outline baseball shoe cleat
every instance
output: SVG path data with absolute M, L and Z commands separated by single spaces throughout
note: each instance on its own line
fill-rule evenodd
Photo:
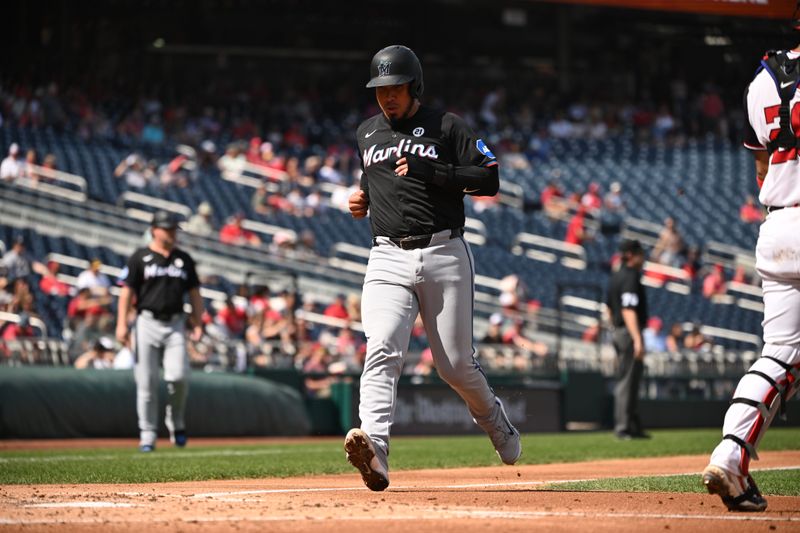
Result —
M 365 484 L 370 490 L 377 491 L 383 491 L 388 487 L 389 483 L 387 468 L 381 461 L 370 438 L 365 432 L 358 428 L 352 428 L 345 437 L 344 447 L 347 459 L 360 473 Z
M 767 507 L 767 502 L 760 492 L 751 476 L 737 476 L 715 465 L 708 465 L 702 473 L 702 482 L 710 494 L 718 494 L 729 511 L 756 512 L 764 511 Z
M 522 454 L 521 437 L 518 431 L 510 422 L 500 399 L 496 399 L 496 409 L 493 418 L 492 423 L 487 432 L 498 456 L 504 464 L 511 465 L 515 464 Z
M 148 453 L 156 451 L 155 450 L 155 445 L 153 444 L 141 444 L 139 447 L 139 451 L 144 453 Z
M 188 441 L 187 435 L 185 430 L 179 430 L 172 433 L 170 439 L 173 444 L 177 447 L 181 448 L 185 447 Z

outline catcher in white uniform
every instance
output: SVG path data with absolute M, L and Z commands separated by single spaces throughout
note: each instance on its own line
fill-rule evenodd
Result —
M 709 463 L 702 475 L 702 480 L 709 492 L 720 496 L 730 511 L 764 511 L 768 505 L 749 473 L 749 460 L 758 459 L 756 450 L 761 439 L 776 414 L 783 413 L 786 403 L 797 391 L 800 374 L 800 206 L 800 97 L 797 92 L 800 75 L 800 46 L 790 51 L 770 51 L 765 55 L 760 68 L 744 95 L 749 122 L 744 145 L 754 153 L 760 200 L 769 213 L 761 226 L 756 248 L 756 268 L 762 279 L 764 309 L 762 354 L 740 381 L 724 420 L 723 439 L 713 452 Z

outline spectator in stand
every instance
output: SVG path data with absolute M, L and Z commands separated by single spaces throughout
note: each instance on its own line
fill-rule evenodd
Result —
M 661 231 L 657 241 L 651 253 L 651 259 L 656 262 L 665 265 L 677 267 L 681 267 L 681 260 L 680 255 L 683 251 L 684 247 L 683 239 L 677 229 L 677 225 L 672 217 L 667 217 L 664 222 L 664 226 Z
M 57 170 L 57 159 L 55 155 L 51 153 L 47 153 L 42 163 L 42 167 L 46 169 L 53 170 Z
M 100 337 L 94 344 L 91 349 L 78 356 L 74 363 L 75 369 L 85 369 L 89 368 L 96 369 L 110 369 L 114 368 L 115 358 L 115 349 L 113 341 L 107 337 Z
M 673 131 L 675 127 L 675 121 L 669 110 L 668 105 L 661 105 L 653 123 L 652 132 L 653 138 L 658 141 L 666 140 Z
M 302 363 L 302 372 L 305 374 L 310 374 L 314 377 L 306 377 L 304 381 L 306 394 L 311 398 L 324 398 L 330 396 L 330 387 L 333 380 L 324 374 L 328 374 L 328 368 L 331 362 L 331 358 L 327 348 L 319 343 L 312 346 L 311 352 L 307 359 Z
M 35 149 L 29 149 L 26 153 L 25 161 L 20 165 L 21 169 L 21 177 L 29 179 L 34 183 L 38 183 L 40 176 L 36 169 L 37 165 L 37 155 Z
M 499 303 L 505 312 L 521 310 L 522 303 L 527 299 L 528 290 L 524 282 L 515 274 L 510 274 L 501 279 L 499 289 L 500 287 Z
M 251 206 L 254 212 L 263 215 L 270 215 L 274 210 L 271 201 L 270 196 L 265 183 L 261 183 L 255 190 L 251 199 Z
M 78 277 L 76 283 L 76 288 L 79 290 L 85 288 L 90 289 L 93 294 L 100 295 L 108 294 L 111 284 L 110 278 L 99 271 L 102 266 L 102 261 L 98 258 L 92 258 L 89 268 L 81 272 Z
M 112 300 L 110 295 L 93 295 L 91 289 L 86 287 L 79 290 L 77 294 L 69 303 L 67 309 L 67 316 L 70 328 L 74 330 L 79 330 L 83 324 L 93 325 L 98 322 L 102 321 L 107 322 L 111 314 L 109 307 Z
M 485 334 L 480 341 L 486 344 L 500 344 L 504 343 L 502 330 L 503 318 L 501 313 L 493 313 L 489 319 L 489 325 Z
M 349 320 L 356 322 L 361 322 L 361 296 L 357 293 L 350 293 L 347 295 L 346 308 Z
M 564 192 L 555 180 L 550 180 L 543 190 L 540 196 L 540 203 L 546 215 L 552 219 L 561 218 L 569 210 L 569 206 L 564 196 Z
M 622 188 L 620 182 L 611 182 L 609 191 L 604 198 L 604 206 L 607 211 L 614 213 L 621 213 L 625 211 L 625 206 L 621 194 L 621 190 Z
M 711 346 L 711 341 L 701 332 L 702 324 L 694 321 L 692 330 L 684 337 L 683 347 L 687 349 L 697 351 L 703 351 L 709 349 Z
M 245 154 L 246 161 L 252 164 L 257 165 L 261 165 L 262 163 L 261 151 L 262 141 L 260 137 L 254 137 L 250 139 L 247 151 Z
M 30 314 L 23 312 L 18 315 L 18 322 L 10 322 L 2 331 L 2 335 L 0 338 L 4 341 L 10 341 L 25 338 L 30 338 L 36 336 L 35 331 L 30 324 Z
M 570 220 L 567 227 L 565 238 L 565 243 L 572 244 L 583 245 L 584 242 L 589 239 L 589 234 L 587 231 L 585 223 L 586 214 L 586 210 L 584 206 L 580 206 L 576 212 Z
M 762 209 L 756 205 L 755 199 L 752 195 L 748 195 L 745 200 L 745 202 L 740 208 L 740 220 L 747 223 L 761 223 L 764 219 L 764 214 Z
M 417 376 L 426 376 L 434 374 L 435 370 L 435 366 L 431 348 L 429 346 L 420 353 L 420 359 L 414 367 L 412 373 Z
M 145 165 L 144 161 L 140 155 L 134 153 L 129 155 L 117 165 L 114 171 L 114 176 L 118 178 L 123 178 L 129 187 L 140 189 L 146 188 L 149 182 L 145 172 Z
M 204 201 L 198 206 L 197 213 L 191 216 L 185 227 L 185 231 L 197 235 L 208 237 L 213 233 L 214 229 L 212 223 L 212 218 L 213 210 L 209 202 Z
M 35 313 L 35 301 L 34 296 L 27 278 L 15 278 L 7 288 L 7 295 L 2 298 L 4 305 L 4 310 L 13 313 L 19 313 L 24 312 L 31 313 Z
M 346 298 L 344 294 L 337 294 L 332 303 L 327 306 L 323 313 L 325 316 L 334 318 L 345 319 L 349 319 L 349 314 L 346 306 L 345 305 Z
M 65 296 L 69 295 L 71 291 L 71 286 L 57 279 L 57 275 L 61 265 L 56 261 L 50 260 L 46 265 L 50 275 L 41 277 L 39 287 L 43 294 L 54 296 Z
M 245 308 L 236 305 L 232 297 L 228 296 L 225 303 L 224 307 L 220 309 L 216 316 L 215 321 L 225 334 L 227 338 L 234 339 L 239 339 L 243 337 L 247 323 L 247 313 Z
M 14 238 L 11 250 L 5 253 L 2 258 L 2 263 L 6 271 L 6 275 L 9 280 L 13 280 L 19 278 L 26 278 L 30 275 L 32 271 L 44 277 L 49 277 L 50 273 L 45 265 L 31 257 L 31 255 L 26 251 L 25 240 L 23 236 L 19 235 Z
M 719 264 L 715 264 L 704 278 L 702 292 L 703 292 L 703 296 L 710 299 L 716 296 L 725 294 L 727 290 L 723 267 Z
M 244 213 L 239 212 L 235 214 L 229 219 L 228 223 L 223 226 L 220 231 L 220 242 L 233 245 L 241 246 L 245 245 L 258 246 L 261 244 L 261 240 L 254 232 L 244 229 L 242 225 L 244 218 Z
M 318 173 L 319 179 L 322 182 L 331 183 L 337 185 L 344 185 L 344 178 L 343 176 L 336 167 L 337 162 L 335 156 L 327 156 L 324 160 L 323 164 Z
M 312 258 L 317 257 L 316 248 L 316 240 L 314 232 L 309 229 L 301 231 L 295 250 L 295 256 L 303 258 Z
M 673 323 L 670 328 L 668 333 L 665 338 L 665 342 L 666 350 L 671 353 L 676 353 L 680 351 L 684 345 L 683 334 L 683 329 L 681 323 Z
M 523 332 L 524 322 L 522 319 L 515 319 L 507 329 L 503 332 L 502 339 L 504 344 L 511 344 L 527 352 L 540 357 L 546 356 L 548 352 L 548 348 L 545 343 L 528 338 Z
M 600 185 L 595 182 L 591 182 L 588 186 L 587 191 L 581 196 L 581 205 L 587 213 L 595 213 L 601 210 L 603 206 L 603 200 L 600 194 Z
M 280 171 L 284 171 L 286 166 L 284 159 L 275 153 L 273 143 L 269 142 L 263 142 L 260 147 L 260 157 L 261 159 L 260 164 L 265 167 Z
M 8 155 L 0 164 L 0 180 L 7 181 L 13 181 L 22 175 L 23 169 L 22 163 L 18 160 L 19 150 L 19 146 L 17 143 L 13 143 L 9 146 Z
M 240 177 L 246 162 L 246 158 L 237 144 L 229 144 L 224 154 L 217 162 L 219 168 L 225 177 L 232 178 Z
M 700 259 L 700 247 L 693 245 L 687 249 L 685 261 L 681 267 L 692 280 L 696 277 L 702 266 Z
M 645 351 L 649 353 L 652 352 L 663 352 L 667 351 L 667 346 L 666 337 L 662 332 L 663 322 L 658 316 L 653 316 L 648 319 L 647 324 L 642 333 Z

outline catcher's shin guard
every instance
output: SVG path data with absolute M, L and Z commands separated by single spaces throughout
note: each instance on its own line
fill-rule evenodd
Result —
M 750 459 L 758 459 L 757 448 L 762 437 L 776 415 L 785 416 L 786 402 L 800 389 L 800 346 L 771 345 L 766 344 L 762 356 L 752 366 L 739 382 L 723 425 L 723 441 L 712 456 L 712 463 L 726 465 L 725 461 L 715 461 L 718 452 L 738 453 L 738 469 L 744 476 L 748 475 Z M 728 462 L 727 467 L 732 470 L 733 465 Z

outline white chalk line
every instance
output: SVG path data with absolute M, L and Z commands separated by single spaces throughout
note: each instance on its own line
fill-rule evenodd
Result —
M 130 450 L 134 457 L 143 460 L 187 458 L 225 457 L 271 455 L 305 455 L 309 453 L 331 453 L 331 448 L 304 448 L 296 450 L 280 449 L 270 449 L 255 450 L 178 451 L 165 454 L 157 453 L 142 453 L 135 450 Z M 118 460 L 125 454 L 73 455 L 64 454 L 55 456 L 39 457 L 0 457 L 0 463 L 34 463 L 107 460 Z
M 689 475 L 700 475 L 700 472 L 688 472 L 682 473 L 627 476 L 622 477 L 586 478 L 578 479 L 535 481 L 517 481 L 486 483 L 435 485 L 418 486 L 414 485 L 400 486 L 390 486 L 388 491 L 429 490 L 436 490 L 486 488 L 541 486 L 600 481 L 633 477 L 667 477 Z M 305 488 L 263 489 L 200 493 L 190 496 L 194 498 L 216 498 L 266 494 L 303 493 L 349 491 L 366 491 L 366 487 L 343 487 L 321 488 L 317 487 Z M 752 470 L 752 472 L 794 470 L 800 470 L 800 465 L 794 466 L 775 467 Z M 167 495 L 178 497 L 186 497 L 182 495 Z
M 337 522 L 354 522 L 418 520 L 439 521 L 458 518 L 486 520 L 506 519 L 511 520 L 525 520 L 554 518 L 601 519 L 616 519 L 625 518 L 651 520 L 682 520 L 713 521 L 718 520 L 739 522 L 800 523 L 800 517 L 788 517 L 747 514 L 735 514 L 713 515 L 677 513 L 590 512 L 582 511 L 501 511 L 482 509 L 421 508 L 413 515 L 401 515 L 378 513 L 361 516 L 302 516 L 297 515 L 285 516 L 242 516 L 183 518 L 157 518 L 151 519 L 136 517 L 112 519 L 108 517 L 86 518 L 18 519 L 0 518 L 0 525 L 27 525 L 80 524 L 175 523 L 280 522 L 312 521 Z
M 88 502 L 86 501 L 79 501 L 75 502 L 57 502 L 33 504 L 22 506 L 28 508 L 124 508 L 135 507 L 135 504 L 115 502 L 93 501 Z

